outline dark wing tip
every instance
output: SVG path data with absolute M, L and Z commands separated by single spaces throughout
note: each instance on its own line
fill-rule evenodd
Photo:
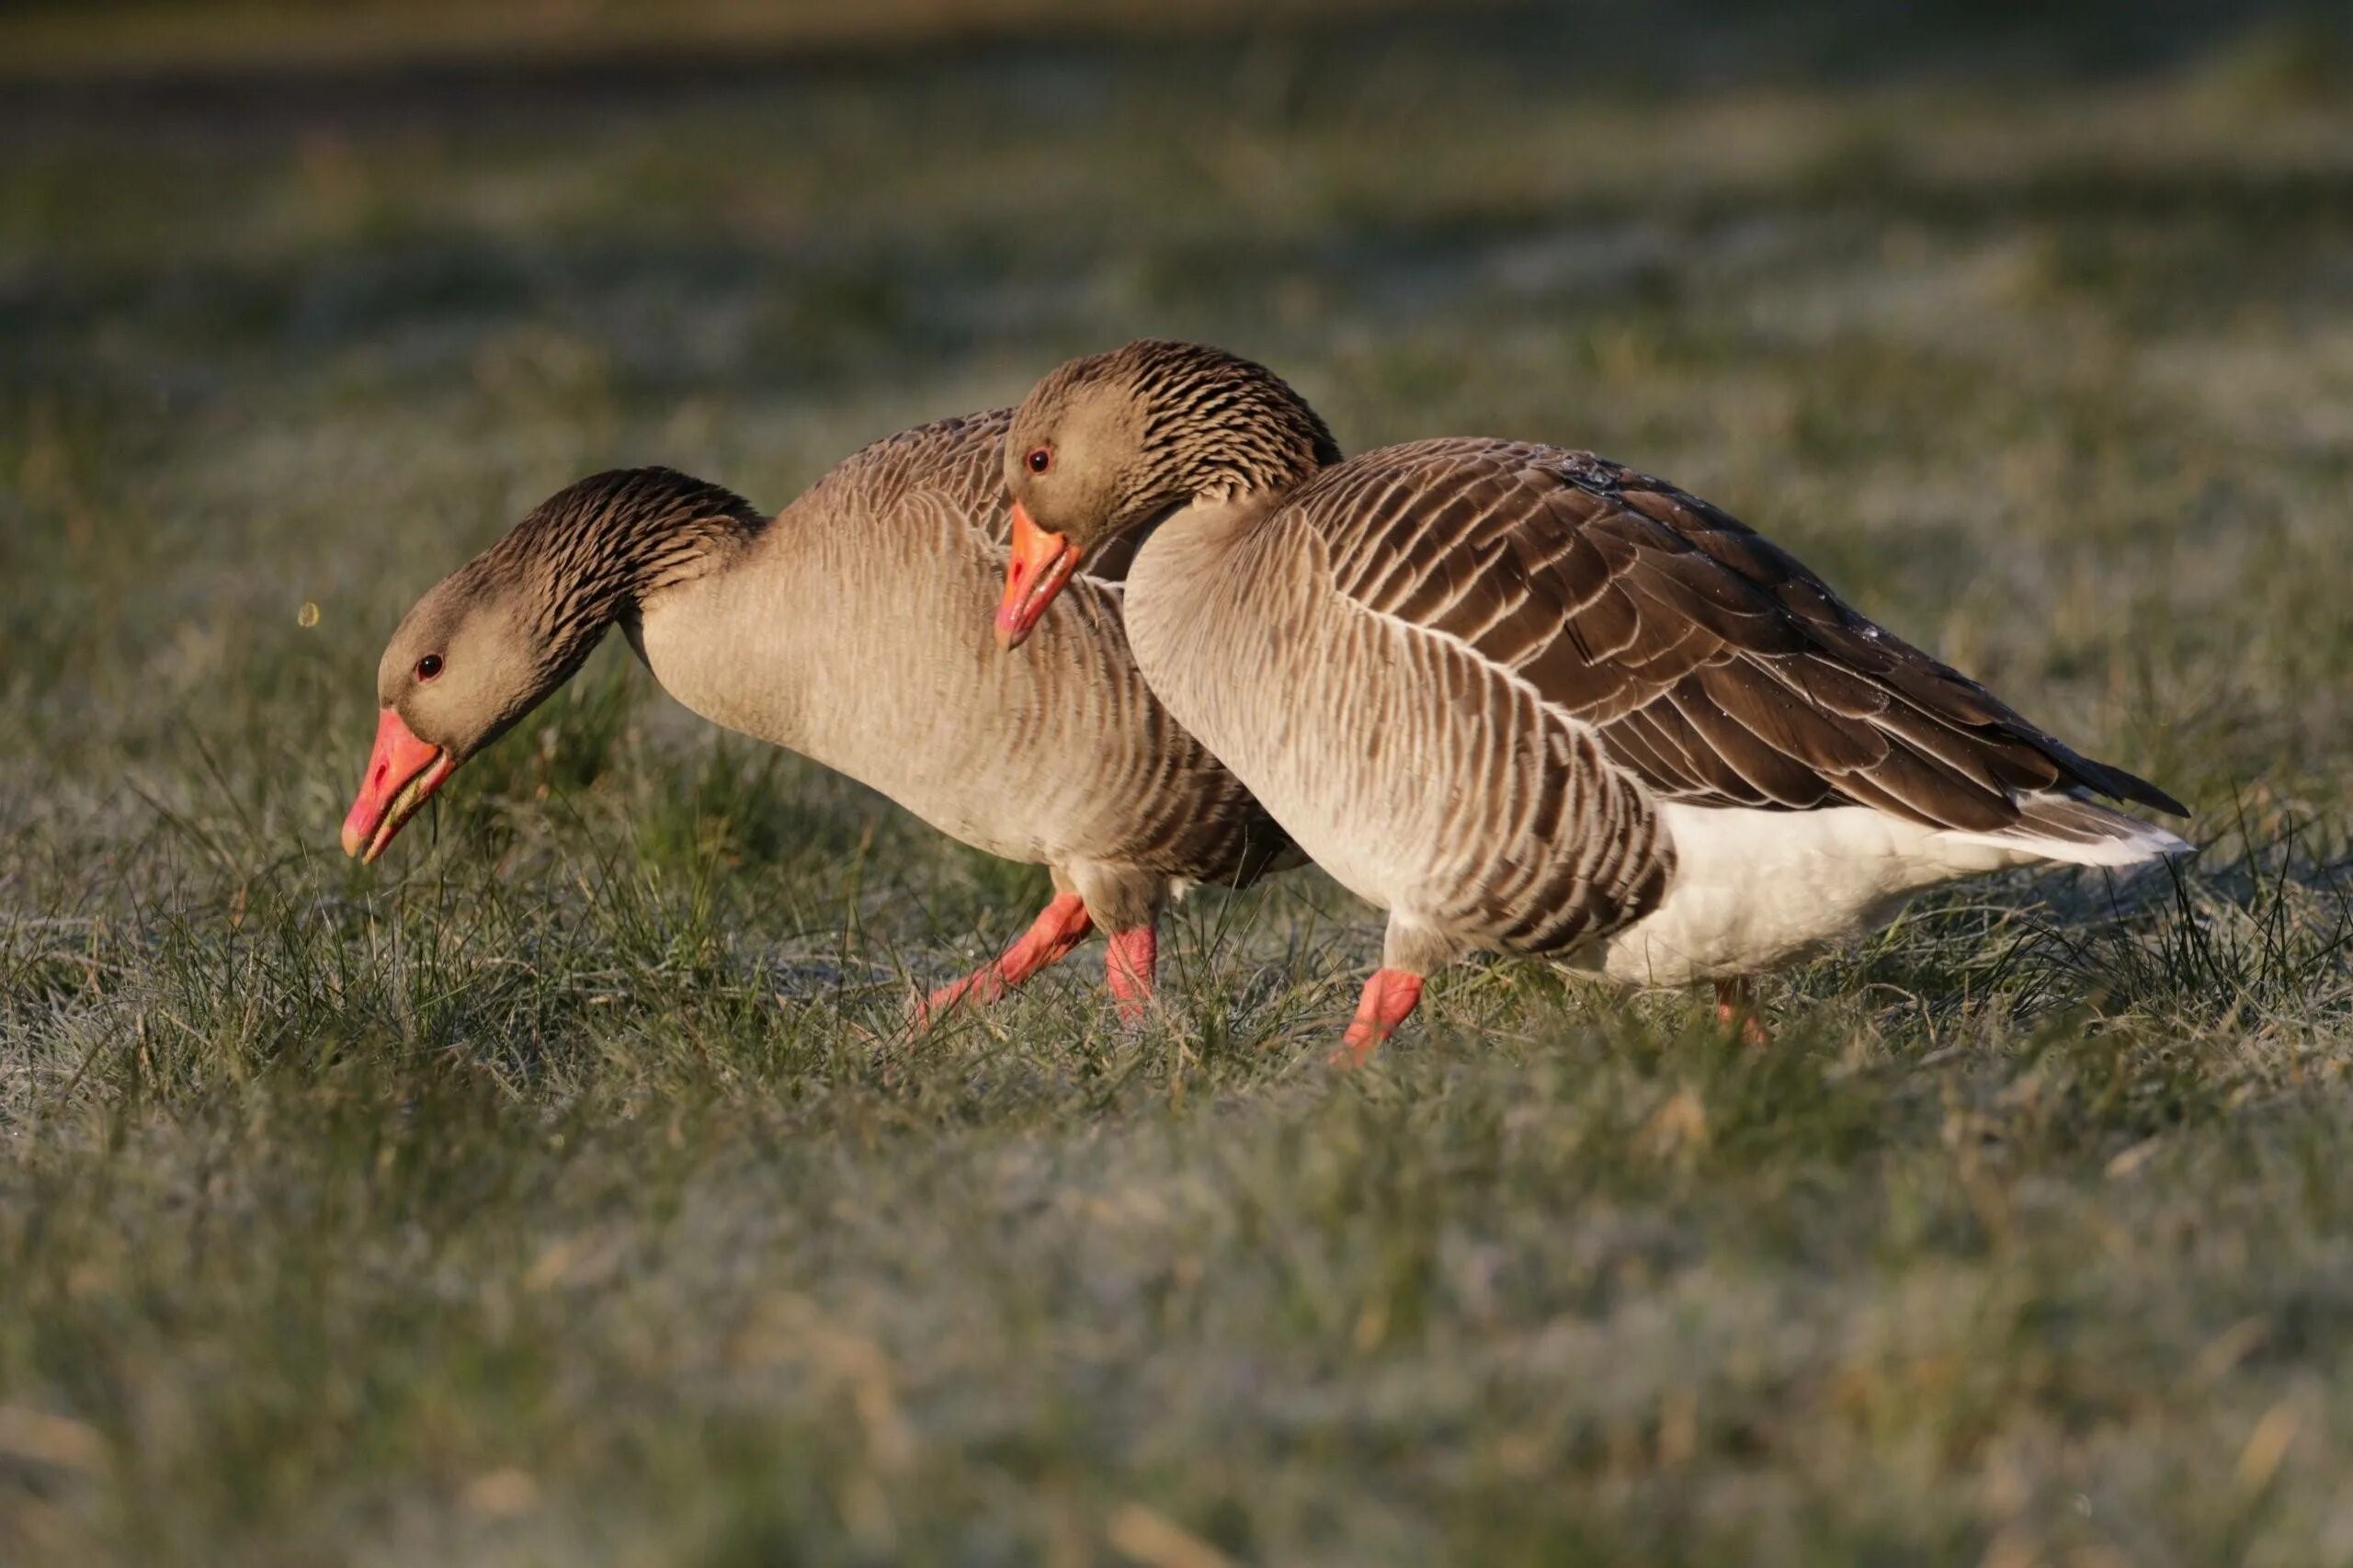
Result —
M 2190 809 L 2161 789 L 2131 773 L 2109 765 L 2100 764 L 2101 776 L 2096 786 L 2113 798 L 2136 803 L 2181 818 L 2189 818 L 2194 814 Z

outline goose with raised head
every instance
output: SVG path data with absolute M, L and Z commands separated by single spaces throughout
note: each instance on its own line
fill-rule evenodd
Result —
M 1126 651 L 1116 581 L 1075 574 L 1063 590 L 1068 608 L 1042 624 L 1036 663 L 1004 658 L 984 624 L 1006 567 L 1008 516 L 998 453 L 1007 415 L 1000 411 L 922 426 L 868 447 L 838 465 L 773 520 L 724 488 L 660 467 L 603 472 L 562 491 L 421 598 L 393 633 L 379 669 L 380 720 L 374 750 L 342 832 L 346 852 L 371 862 L 450 775 L 567 679 L 616 623 L 662 686 L 687 707 L 714 722 L 802 754 L 869 785 L 952 837 L 999 857 L 1049 866 L 1056 894 L 1023 937 L 996 960 L 930 995 L 918 1011 L 995 997 L 1075 948 L 1097 926 L 1108 935 L 1108 983 L 1131 1015 L 1154 983 L 1156 920 L 1167 897 L 1192 882 L 1243 885 L 1292 852 L 1245 789 L 1154 699 Z
M 1142 534 L 1127 574 L 1126 628 L 1138 666 L 1173 715 L 1245 782 L 1302 848 L 1347 888 L 1389 913 L 1382 965 L 1367 984 L 1336 1060 L 1360 1061 L 1414 1009 L 1429 971 L 1473 949 L 1530 953 L 1642 986 L 1714 983 L 1721 1015 L 1757 1040 L 1749 978 L 1881 923 L 1917 889 L 2038 860 L 2118 868 L 2188 848 L 2173 834 L 2099 803 L 2100 796 L 2186 815 L 2174 799 L 2130 772 L 2081 756 L 1968 678 L 1863 618 L 1789 553 L 1698 497 L 1592 454 L 1496 438 L 1435 438 L 1343 460 L 1321 418 L 1262 366 L 1202 346 L 1147 340 L 1058 368 L 1017 409 L 1005 448 L 1014 543 L 995 625 L 1001 642 L 1019 644 L 1086 560 L 1122 535 Z

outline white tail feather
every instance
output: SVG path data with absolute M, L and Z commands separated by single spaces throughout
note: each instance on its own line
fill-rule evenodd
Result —
M 2023 815 L 2017 826 L 1987 834 L 1944 833 L 1936 835 L 1943 844 L 1987 847 L 2026 857 L 2075 865 L 2118 868 L 2142 864 L 2161 858 L 2192 853 L 2194 847 L 2168 830 L 2086 799 L 2051 793 L 2028 797 L 2019 802 Z
M 2122 868 L 2190 848 L 2170 832 L 2086 800 L 2051 793 L 2020 801 L 2021 820 L 2004 831 L 1980 834 L 1938 829 L 1869 807 L 1850 806 L 1802 812 L 1662 803 L 1657 810 L 1678 859 L 1666 898 L 1652 914 L 1574 961 L 1639 985 L 1677 985 L 1759 972 L 1877 926 L 1914 892 L 1949 881 L 2045 860 Z

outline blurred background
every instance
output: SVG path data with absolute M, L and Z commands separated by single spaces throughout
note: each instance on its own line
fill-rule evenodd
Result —
M 2345 6 L 2216 1 L 1411 5 L 1367 0 L 355 0 L 338 4 L 6 2 L 0 28 L 0 1556 L 14 1561 L 1144 1561 L 1567 1558 L 2093 1563 L 2353 1561 L 2347 831 L 2353 811 L 2353 22 Z M 377 653 L 412 598 L 556 489 L 595 469 L 667 462 L 778 507 L 855 447 L 919 421 L 1014 401 L 1055 361 L 1147 333 L 1208 339 L 1273 364 L 1355 449 L 1449 432 L 1587 447 L 1710 496 L 2051 729 L 2195 803 L 2199 869 L 2126 900 L 2093 879 L 2027 879 L 1961 892 L 1883 941 L 1776 983 L 1788 1051 L 1730 1055 L 1681 998 L 1593 1004 L 1530 965 L 1468 969 L 1434 993 L 1426 1033 L 1346 1090 L 1306 1075 L 1378 945 L 1378 924 L 1317 878 L 1187 907 L 1164 1023 L 1124 1037 L 1080 974 L 929 1052 L 887 1049 L 908 981 L 944 978 L 1019 928 L 1046 880 L 947 844 L 853 786 L 692 722 L 617 648 L 460 778 L 375 873 L 347 867 L 334 838 L 372 728 Z
M 596 467 L 665 460 L 779 506 L 836 456 L 906 423 L 1013 399 L 1051 362 L 1145 332 L 1210 338 L 1275 363 L 1319 402 L 1351 449 L 1431 432 L 1495 432 L 1586 447 L 1676 479 L 1786 540 L 1877 612 L 2002 687 L 2036 679 L 2045 721 L 2184 783 L 2293 779 L 2344 761 L 2345 633 L 2333 594 L 2353 361 L 2347 274 L 2348 33 L 2338 8 L 2236 4 L 1666 6 L 885 0 L 754 4 L 17 4 L 0 18 L 0 493 L 17 690 L 101 702 L 119 740 L 169 720 L 207 678 L 294 648 L 354 670 L 412 594 L 546 493 Z M 93 736 L 37 722 L 40 753 L 60 762 Z M 55 628 L 108 626 L 103 657 Z

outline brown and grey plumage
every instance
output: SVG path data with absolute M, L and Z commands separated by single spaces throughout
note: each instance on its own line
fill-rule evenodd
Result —
M 1000 411 L 925 426 L 877 443 L 844 460 L 771 522 L 732 492 L 664 468 L 599 473 L 558 494 L 422 598 L 395 631 L 380 667 L 377 751 L 344 832 L 347 850 L 371 859 L 449 773 L 563 683 L 616 623 L 669 693 L 710 721 L 803 754 L 863 781 L 950 835 L 990 853 L 1051 867 L 1058 897 L 1005 957 L 929 999 L 988 998 L 1067 952 L 1097 924 L 1112 936 L 1108 979 L 1125 1006 L 1150 989 L 1157 915 L 1170 893 L 1191 882 L 1247 883 L 1289 852 L 1289 845 L 1247 792 L 1152 696 L 1125 648 L 1117 582 L 1082 575 L 1040 632 L 1040 659 L 1008 660 L 992 644 L 983 616 L 1005 570 L 1008 513 L 999 450 L 1008 415 Z
M 1016 541 L 999 635 L 1016 642 L 1042 599 L 1030 585 L 1108 539 L 1150 528 L 1128 574 L 1128 634 L 1143 675 L 1174 714 L 1241 777 L 1303 848 L 1347 887 L 1391 912 L 1383 971 L 1368 988 L 1347 1044 L 1359 1056 L 1410 1012 L 1427 971 L 1472 948 L 1535 953 L 1639 984 L 1716 981 L 1726 1007 L 1749 975 L 1867 927 L 1914 890 L 1950 878 L 2038 860 L 2120 866 L 2188 847 L 2171 834 L 2097 803 L 2100 795 L 2181 813 L 2174 799 L 2130 773 L 2078 756 L 1971 680 L 1862 618 L 1794 558 L 1703 500 L 1591 454 L 1501 439 L 1440 438 L 1342 460 L 1307 404 L 1263 367 L 1198 346 L 1151 341 L 1062 367 L 1017 410 L 1006 448 Z

